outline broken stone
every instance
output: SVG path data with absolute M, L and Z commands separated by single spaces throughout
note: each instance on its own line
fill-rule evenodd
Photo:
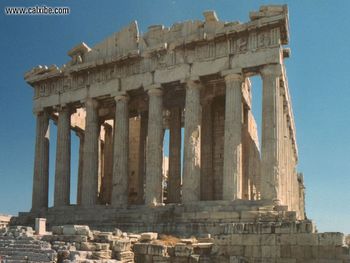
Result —
M 140 239 L 141 242 L 151 241 L 152 240 L 156 240 L 158 237 L 158 233 L 154 232 L 145 232 L 147 233 L 142 233 Z

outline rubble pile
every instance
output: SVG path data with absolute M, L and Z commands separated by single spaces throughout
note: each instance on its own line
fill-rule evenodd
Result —
M 42 240 L 40 240 L 40 236 L 35 236 L 32 228 L 24 226 L 13 226 L 1 229 L 0 234 L 0 262 L 5 262 L 9 263 L 12 262 L 16 263 L 27 262 L 56 262 L 57 254 L 55 250 L 51 248 L 51 244 Z

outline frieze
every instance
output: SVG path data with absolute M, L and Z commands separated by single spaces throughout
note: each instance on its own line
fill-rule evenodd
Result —
M 177 23 L 168 28 L 161 25 L 151 26 L 144 35 L 139 35 L 138 24 L 134 22 L 90 49 L 84 42 L 78 45 L 68 53 L 73 58 L 70 62 L 60 68 L 54 65 L 49 67 L 39 66 L 26 73 L 25 78 L 35 89 L 34 97 L 37 98 L 76 89 L 82 89 L 93 84 L 106 82 L 116 78 L 120 79 L 139 74 L 172 68 L 182 64 L 191 64 L 198 62 L 218 59 L 224 57 L 272 47 L 288 41 L 281 33 L 289 30 L 286 24 L 288 20 L 288 11 L 284 6 L 280 12 L 264 13 L 252 17 L 250 22 L 243 24 L 236 22 L 223 22 L 218 20 L 214 11 L 204 12 L 205 21 L 188 21 L 181 23 Z M 76 55 L 81 56 L 81 61 L 76 63 Z

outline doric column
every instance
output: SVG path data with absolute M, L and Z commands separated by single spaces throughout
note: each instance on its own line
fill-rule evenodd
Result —
M 54 196 L 54 206 L 65 206 L 70 204 L 70 168 L 71 146 L 71 136 L 70 132 L 71 114 L 71 110 L 69 106 L 64 106 L 59 109 L 58 113 L 57 132 L 56 155 L 55 177 Z
M 32 211 L 36 211 L 48 207 L 48 194 L 49 172 L 49 114 L 44 110 L 36 113 L 36 138 L 35 151 L 34 170 L 33 181 L 32 204 Z
M 282 114 L 282 107 L 280 107 L 280 99 L 279 94 L 280 90 L 279 83 L 279 78 L 281 75 L 281 65 L 266 65 L 261 71 L 263 83 L 262 119 L 262 147 L 261 154 L 262 158 L 261 193 L 261 199 L 272 200 L 276 204 L 280 204 L 279 195 L 279 177 L 280 173 L 279 160 L 280 155 L 279 153 L 281 140 L 280 135 L 280 114 Z
M 175 108 L 170 109 L 170 126 L 169 131 L 170 129 L 169 150 L 169 171 L 168 190 L 167 203 L 180 203 L 181 178 L 181 114 L 181 108 L 177 107 L 173 107 Z
M 100 131 L 98 113 L 98 102 L 94 99 L 89 98 L 85 103 L 86 111 L 86 122 L 84 144 L 84 151 L 83 155 L 84 159 L 83 163 L 83 171 L 82 194 L 82 205 L 87 206 L 92 206 L 96 204 L 98 192 L 98 165 L 99 139 Z
M 201 116 L 200 94 L 200 90 L 202 86 L 200 83 L 191 80 L 186 83 L 185 115 L 184 132 L 184 170 L 182 192 L 182 202 L 200 201 L 200 157 L 201 159 L 200 153 L 201 149 L 200 144 Z
M 103 172 L 102 185 L 101 196 L 101 200 L 103 204 L 110 203 L 111 201 L 112 184 L 113 172 L 113 154 L 114 156 L 113 149 L 113 131 L 112 126 L 105 122 L 104 127 L 105 132 L 104 141 L 104 162 L 103 167 L 104 171 Z
M 80 205 L 81 205 L 82 196 L 83 174 L 83 165 L 84 157 L 83 159 L 84 149 L 84 133 L 82 132 L 77 132 L 76 134 L 79 138 L 79 150 L 78 169 L 78 173 L 77 192 L 77 204 Z
M 213 161 L 213 121 L 212 114 L 213 116 L 212 109 L 212 98 L 209 97 L 204 100 L 202 107 L 201 137 L 201 196 L 201 200 L 214 200 L 214 188 Z
M 162 176 L 163 148 L 162 150 L 163 142 L 163 105 L 162 90 L 157 88 L 153 88 L 148 91 L 149 99 L 148 131 L 148 136 L 146 156 L 146 181 L 145 200 L 145 204 L 151 206 L 156 205 L 163 202 L 162 197 Z
M 139 166 L 138 183 L 137 204 L 143 204 L 144 202 L 144 193 L 145 177 L 146 171 L 145 173 L 146 159 L 146 147 L 147 137 L 148 117 L 148 113 L 146 112 L 141 112 L 140 115 L 141 120 L 140 127 L 140 134 L 139 155 Z
M 239 74 L 230 74 L 225 77 L 226 89 L 225 114 L 224 146 L 223 182 L 223 199 L 228 200 L 241 199 L 242 189 L 242 133 L 241 135 L 242 127 L 242 116 L 243 112 L 242 97 L 242 76 Z
M 124 95 L 115 97 L 116 104 L 115 121 L 114 148 L 114 155 L 113 178 L 113 182 L 112 197 L 111 204 L 117 206 L 126 206 L 128 202 L 128 171 L 129 141 L 129 121 L 128 100 L 128 96 Z

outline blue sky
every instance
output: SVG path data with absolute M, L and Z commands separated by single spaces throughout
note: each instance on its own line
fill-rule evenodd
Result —
M 0 213 L 15 214 L 19 211 L 26 211 L 30 210 L 31 200 L 35 123 L 32 113 L 32 90 L 23 80 L 24 72 L 39 64 L 65 64 L 68 60 L 67 51 L 78 43 L 83 41 L 92 46 L 132 21 L 137 19 L 141 31 L 145 32 L 148 26 L 154 24 L 163 24 L 169 26 L 175 22 L 193 19 L 202 19 L 202 12 L 209 9 L 215 10 L 221 20 L 230 21 L 239 20 L 243 22 L 248 21 L 249 11 L 257 10 L 260 5 L 271 3 L 288 3 L 290 15 L 290 46 L 292 53 L 286 64 L 295 117 L 299 150 L 299 161 L 298 170 L 304 173 L 307 197 L 306 206 L 308 217 L 316 221 L 319 231 L 342 231 L 350 234 L 350 175 L 350 122 L 350 57 L 349 52 L 350 32 L 350 1 L 299 0 L 287 1 L 219 0 L 178 0 L 80 1 L 39 1 L 3 0 L 0 4 L 1 9 L 0 22 L 0 115 Z M 50 6 L 70 6 L 71 14 L 67 16 L 5 16 L 3 12 L 5 6 L 30 6 L 43 4 Z M 253 84 L 255 113 L 260 114 L 260 80 L 254 79 Z M 52 129 L 51 171 L 50 178 L 52 182 L 54 173 L 54 155 L 55 129 Z M 76 155 L 72 160 L 73 188 L 76 183 Z M 77 152 L 79 143 L 74 139 L 72 145 L 72 153 Z M 52 183 L 49 190 L 52 197 Z M 259 122 L 261 116 L 256 116 Z

